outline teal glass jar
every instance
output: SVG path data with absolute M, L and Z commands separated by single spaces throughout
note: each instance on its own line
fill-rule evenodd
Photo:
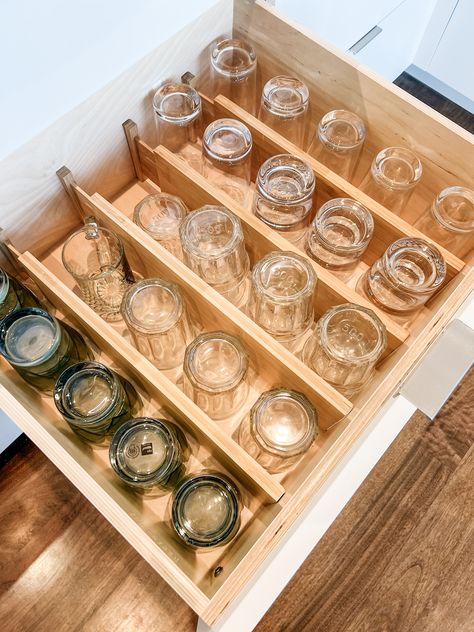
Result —
M 40 307 L 40 303 L 31 291 L 16 279 L 7 274 L 4 270 L 0 268 L 0 321 L 9 314 L 23 307 Z

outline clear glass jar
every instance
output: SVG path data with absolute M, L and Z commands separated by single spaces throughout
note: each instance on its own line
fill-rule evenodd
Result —
M 251 298 L 249 304 L 249 314 L 254 321 L 283 344 L 290 346 L 303 336 L 313 324 L 314 318 L 314 293 L 317 277 L 310 263 L 303 257 L 292 252 L 279 251 L 269 253 L 255 264 L 251 277 Z
M 358 286 L 358 290 L 365 295 L 378 307 L 386 311 L 400 316 L 409 315 L 423 306 L 426 302 L 443 284 L 446 274 L 446 263 L 436 247 L 423 239 L 406 237 L 398 240 L 390 245 L 382 257 L 376 261 L 361 279 Z
M 0 267 L 0 321 L 12 312 L 23 307 L 42 307 L 39 301 L 32 292 L 19 281 L 9 275 Z
M 180 288 L 175 284 L 159 278 L 141 280 L 131 286 L 124 296 L 122 307 L 123 318 L 133 338 L 135 345 L 142 354 L 149 359 L 160 369 L 164 370 L 176 368 L 182 364 L 186 347 L 193 337 L 193 329 L 188 317 Z
M 309 102 L 309 92 L 307 86 L 297 78 L 282 75 L 274 77 L 267 82 L 263 88 L 259 116 L 260 120 L 298 146 L 304 148 L 307 124 L 307 117 Z
M 280 233 L 292 243 L 299 244 L 304 237 L 306 229 L 309 223 L 313 204 L 313 196 L 315 189 L 315 179 L 314 174 L 309 164 L 300 158 L 287 154 L 280 154 L 270 158 L 263 163 L 258 172 L 253 207 L 254 214 L 264 223 Z
M 190 475 L 181 481 L 173 495 L 171 509 L 171 526 L 178 538 L 188 546 L 197 550 L 206 550 L 223 545 L 228 542 L 236 536 L 240 526 L 241 498 L 238 488 L 230 478 L 218 472 L 203 471 L 197 474 Z
M 386 349 L 387 343 L 385 326 L 372 310 L 353 304 L 347 303 L 330 308 L 318 321 L 314 335 L 308 339 L 303 350 L 303 361 L 327 382 L 347 397 L 350 397 L 362 389 L 372 377 L 376 364 Z
M 249 258 L 245 248 L 244 238 L 241 223 L 238 217 L 223 207 L 207 205 L 190 213 L 183 222 L 180 229 L 180 236 L 186 265 L 205 281 L 235 305 L 240 306 L 245 299 L 248 286 Z
M 337 174 L 348 180 L 352 178 L 359 161 L 366 134 L 365 126 L 363 120 L 354 113 L 344 110 L 336 110 L 326 113 L 319 123 L 317 131 L 309 150 L 310 154 Z
M 371 168 L 361 183 L 360 188 L 371 197 L 395 213 L 400 213 L 406 205 L 415 187 L 418 183 L 422 175 L 422 165 L 419 159 L 411 150 L 401 147 L 391 147 L 382 150 L 377 154 L 372 163 Z
M 200 334 L 187 348 L 183 364 L 184 378 L 184 392 L 191 399 L 214 420 L 226 419 L 239 410 L 248 395 L 248 383 L 247 379 L 249 359 L 247 352 L 238 338 L 221 331 Z
M 474 247 L 474 191 L 466 187 L 455 186 L 444 189 L 440 192 L 426 211 L 414 224 L 416 228 L 460 258 L 466 257 Z
M 249 43 L 237 38 L 231 38 L 217 42 L 211 49 L 211 73 L 212 89 L 214 97 L 221 94 L 243 108 L 251 114 L 255 114 L 256 104 L 256 77 L 257 57 L 254 49 Z
M 345 270 L 353 268 L 358 262 L 368 246 L 373 235 L 374 225 L 372 215 L 366 207 L 357 201 L 349 198 L 335 198 L 322 205 L 311 224 L 307 237 L 306 250 L 308 255 L 324 267 L 334 270 Z
M 137 414 L 141 405 L 141 400 L 132 384 L 103 364 L 96 362 L 80 362 L 69 367 L 59 376 L 54 389 L 54 402 L 59 412 L 72 429 L 82 438 L 89 442 L 99 444 L 107 442 L 115 431 L 121 424 Z
M 136 492 L 153 496 L 163 495 L 174 489 L 185 473 L 185 464 L 189 457 L 189 447 L 184 434 L 175 424 L 165 419 L 142 417 L 129 420 L 120 426 L 113 436 L 109 451 L 109 459 L 112 467 L 119 478 Z
M 251 179 L 251 161 L 252 139 L 250 130 L 242 123 L 233 119 L 219 119 L 208 125 L 203 135 L 202 147 L 203 161 L 203 173 L 210 183 L 221 189 L 233 199 L 243 206 L 247 206 L 249 197 L 249 190 Z
M 264 392 L 251 409 L 250 414 L 240 423 L 238 438 L 240 445 L 259 463 L 271 473 L 278 473 L 288 469 L 297 463 L 303 454 L 309 450 L 318 433 L 317 424 L 317 411 L 303 393 L 281 388 Z
M 166 193 L 158 193 L 147 196 L 136 205 L 133 218 L 135 223 L 154 239 L 175 256 L 182 260 L 182 251 L 179 230 L 181 224 L 189 211 L 183 201 L 179 197 Z

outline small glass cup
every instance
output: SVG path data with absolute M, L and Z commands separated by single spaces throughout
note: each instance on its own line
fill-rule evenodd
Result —
M 317 131 L 309 150 L 311 155 L 343 178 L 350 180 L 353 176 L 359 161 L 366 134 L 365 126 L 363 120 L 354 113 L 344 110 L 336 110 L 326 113 L 319 123 Z
M 117 428 L 125 421 L 137 414 L 141 404 L 141 400 L 132 384 L 103 364 L 96 362 L 80 362 L 69 367 L 59 376 L 54 389 L 54 402 L 59 412 L 72 429 L 82 438 L 91 443 L 100 444 L 109 440 Z
M 474 247 L 474 191 L 466 187 L 454 186 L 443 189 L 433 201 L 431 205 L 415 223 L 415 227 L 460 258 L 466 257 Z
M 59 321 L 44 310 L 36 307 L 25 307 L 12 312 L 0 322 L 0 352 L 11 365 L 22 377 L 26 381 L 40 390 L 48 393 L 53 391 L 55 383 L 62 371 L 72 364 L 89 359 L 92 355 L 81 335 L 71 327 Z
M 128 420 L 120 426 L 113 436 L 109 451 L 109 458 L 112 468 L 120 479 L 135 491 L 150 496 L 158 496 L 169 492 L 174 489 L 185 473 L 185 464 L 191 454 L 184 434 L 175 424 L 165 419 L 160 419 L 145 417 Z
M 317 278 L 312 266 L 305 258 L 292 252 L 279 251 L 269 253 L 255 264 L 251 277 L 251 298 L 249 304 L 249 314 L 254 321 L 279 341 L 286 346 L 291 346 L 307 332 L 314 322 L 314 294 Z
M 411 150 L 401 147 L 390 147 L 379 152 L 374 159 L 370 169 L 361 183 L 360 188 L 371 197 L 395 213 L 400 213 L 406 205 L 415 187 L 418 183 L 422 175 L 422 165 L 419 159 Z
M 246 295 L 249 266 L 249 259 L 245 246 L 241 223 L 238 217 L 223 207 L 208 205 L 190 213 L 183 222 L 180 229 L 180 234 L 185 264 L 205 281 L 238 307 L 242 303 Z
M 219 119 L 209 124 L 204 133 L 202 145 L 203 163 L 203 174 L 211 183 L 222 190 L 241 205 L 246 206 L 248 201 L 251 178 L 251 161 L 252 137 L 249 129 L 242 123 L 233 119 Z
M 303 238 L 310 219 L 315 188 L 315 179 L 314 174 L 309 164 L 300 158 L 287 154 L 280 154 L 272 157 L 265 161 L 260 168 L 257 176 L 253 207 L 253 213 L 264 223 L 280 233 L 292 243 L 298 245 Z
M 187 315 L 184 301 L 180 289 L 177 285 L 158 278 L 141 280 L 131 286 L 124 295 L 122 306 L 122 316 L 134 340 L 136 346 L 141 353 L 148 358 L 160 369 L 164 370 L 176 368 L 182 364 L 186 347 L 193 337 L 192 328 Z
M 255 115 L 256 103 L 256 77 L 257 57 L 252 45 L 240 39 L 232 38 L 219 41 L 211 48 L 211 76 L 213 95 L 216 96 L 220 94 L 226 97 L 250 113 Z
M 183 364 L 184 376 L 184 392 L 191 399 L 214 420 L 221 420 L 229 417 L 241 407 L 247 396 L 248 390 L 248 382 L 247 378 L 249 360 L 247 352 L 238 338 L 220 331 L 201 334 L 187 347 Z
M 321 265 L 329 269 L 344 271 L 355 267 L 367 248 L 373 235 L 374 225 L 372 215 L 366 207 L 357 201 L 349 198 L 335 198 L 323 204 L 316 214 L 307 236 L 306 247 L 307 254 Z
M 179 197 L 166 193 L 157 193 L 145 197 L 140 203 L 136 205 L 133 218 L 135 223 L 154 239 L 175 256 L 182 260 L 182 251 L 179 233 L 179 228 L 182 222 L 188 213 L 188 209 L 184 203 Z
M 261 395 L 252 408 L 249 415 L 244 418 L 239 427 L 238 439 L 241 446 L 258 462 L 271 473 L 276 473 L 284 471 L 292 467 L 311 446 L 318 433 L 317 424 L 317 412 L 305 395 L 299 392 L 281 388 L 267 391 Z
M 406 237 L 398 240 L 389 246 L 381 258 L 377 260 L 360 280 L 358 286 L 358 290 L 365 295 L 378 307 L 388 312 L 401 316 L 408 315 L 422 307 L 426 302 L 440 287 L 445 280 L 446 272 L 446 265 L 442 256 L 435 246 L 424 240 L 419 238 Z
M 223 545 L 235 537 L 240 527 L 241 498 L 238 488 L 230 478 L 218 472 L 205 471 L 198 474 L 190 475 L 181 481 L 173 495 L 171 507 L 171 526 L 178 538 L 188 546 L 196 550 L 206 550 Z
M 7 274 L 7 272 L 0 268 L 0 321 L 9 314 L 23 307 L 41 307 L 40 302 L 30 290 L 19 281 Z
M 348 303 L 332 307 L 318 321 L 314 335 L 308 339 L 303 350 L 303 361 L 327 382 L 347 397 L 352 396 L 363 388 L 371 378 L 377 363 L 387 346 L 386 331 L 385 326 L 372 310 L 353 304 Z
M 307 123 L 307 117 L 309 102 L 309 92 L 307 87 L 301 80 L 287 76 L 276 76 L 268 81 L 263 88 L 259 117 L 264 123 L 300 147 L 304 147 Z
M 85 226 L 71 235 L 64 244 L 62 252 L 62 261 L 67 271 L 72 275 L 80 290 L 84 301 L 105 320 L 111 322 L 121 320 L 120 308 L 124 292 L 134 280 L 124 253 L 123 244 L 116 234 L 99 226 L 94 222 L 88 222 Z

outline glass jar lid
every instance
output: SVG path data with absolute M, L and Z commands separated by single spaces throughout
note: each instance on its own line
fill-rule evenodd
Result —
M 187 214 L 188 210 L 185 204 L 179 197 L 166 193 L 158 193 L 147 196 L 136 205 L 134 212 L 134 222 L 158 241 L 168 239 L 177 235 L 179 231 L 179 227 Z
M 180 288 L 175 284 L 159 278 L 141 280 L 131 286 L 124 295 L 121 309 L 124 320 L 134 328 L 149 333 L 153 332 L 158 333 L 167 331 L 177 323 L 182 316 L 184 306 Z
M 11 313 L 2 320 L 0 331 L 0 351 L 8 361 L 15 365 L 23 367 L 32 367 L 41 364 L 50 358 L 58 349 L 61 339 L 61 328 L 57 320 L 47 312 L 39 308 L 27 307 Z

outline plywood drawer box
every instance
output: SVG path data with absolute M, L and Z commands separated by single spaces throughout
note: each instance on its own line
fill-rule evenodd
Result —
M 1 223 L 12 246 L 11 251 L 56 309 L 90 337 L 100 358 L 123 371 L 145 395 L 147 412 L 172 415 L 193 438 L 195 446 L 191 469 L 210 467 L 229 472 L 239 483 L 245 498 L 242 527 L 235 541 L 212 552 L 194 554 L 175 543 L 165 522 L 167 498 L 141 502 L 116 482 L 104 452 L 90 450 L 63 424 L 50 400 L 31 389 L 2 361 L 0 400 L 3 410 L 20 426 L 154 568 L 211 625 L 247 583 L 356 440 L 442 332 L 473 287 L 473 272 L 469 258 L 464 261 L 444 250 L 449 275 L 446 284 L 409 325 L 404 327 L 383 313 L 390 346 L 370 384 L 352 401 L 347 400 L 131 222 L 134 205 L 150 191 L 161 190 L 180 195 L 191 209 L 213 201 L 228 207 L 241 218 L 250 255 L 254 261 L 271 250 L 298 250 L 209 183 L 174 154 L 161 147 L 154 148 L 150 96 L 159 81 L 192 70 L 205 97 L 205 115 L 211 119 L 226 115 L 243 120 L 253 132 L 255 165 L 276 152 L 306 154 L 227 99 L 206 97 L 205 52 L 210 41 L 232 30 L 254 43 L 258 54 L 260 83 L 277 74 L 295 74 L 310 86 L 314 121 L 333 108 L 353 109 L 367 122 L 368 135 L 356 183 L 378 149 L 393 145 L 411 146 L 423 161 L 424 176 L 411 201 L 409 223 L 364 195 L 359 189 L 308 156 L 317 178 L 316 207 L 331 197 L 355 197 L 371 209 L 375 220 L 375 236 L 357 274 L 371 264 L 395 238 L 418 234 L 411 223 L 440 189 L 457 183 L 472 187 L 473 137 L 397 89 L 297 29 L 261 3 L 223 0 L 176 36 L 1 164 L 0 197 Z M 204 330 L 219 328 L 240 335 L 250 352 L 254 370 L 251 393 L 243 410 L 227 423 L 214 422 L 183 394 L 171 377 L 159 371 L 135 349 L 124 334 L 125 328 L 105 323 L 75 294 L 73 282 L 60 264 L 59 253 L 66 237 L 81 223 L 83 215 L 94 215 L 99 223 L 116 231 L 122 238 L 133 266 L 140 274 L 177 281 L 200 316 Z M 280 384 L 303 391 L 318 409 L 322 432 L 311 450 L 294 469 L 278 476 L 269 474 L 239 447 L 233 436 L 239 421 L 261 391 Z M 365 303 L 354 289 L 354 278 L 345 283 L 314 263 L 319 279 L 314 303 L 318 317 L 332 305 L 350 301 Z M 55 173 L 64 163 L 71 169 L 61 171 L 66 193 Z

